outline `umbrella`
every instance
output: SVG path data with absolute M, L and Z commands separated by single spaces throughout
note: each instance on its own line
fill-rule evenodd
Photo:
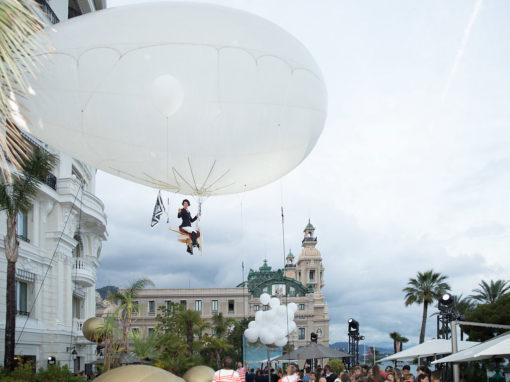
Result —
M 441 339 L 432 339 L 420 344 L 379 360 L 376 362 L 381 362 L 405 359 L 423 358 L 433 356 L 440 354 L 448 354 L 452 352 L 452 347 L 451 340 Z M 463 341 L 458 341 L 458 348 L 462 350 L 477 345 L 479 342 Z
M 308 359 L 329 358 L 339 358 L 352 357 L 348 354 L 340 351 L 336 349 L 327 347 L 313 342 L 309 344 L 301 347 L 289 353 L 282 355 L 275 360 L 285 360 L 289 359 L 304 360 Z
M 433 364 L 447 362 L 461 362 L 485 359 L 495 357 L 506 357 L 510 356 L 510 332 L 507 332 L 492 339 L 474 346 L 470 348 L 432 362 Z

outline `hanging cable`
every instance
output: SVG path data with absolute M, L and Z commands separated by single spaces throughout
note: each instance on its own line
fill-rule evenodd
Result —
M 78 247 L 82 246 L 81 231 L 82 214 L 83 206 L 84 183 L 80 179 L 80 187 L 81 191 L 80 206 L 78 220 L 77 234 L 78 238 Z M 75 351 L 73 345 L 74 317 L 72 317 L 71 320 L 70 347 L 69 345 L 70 356 L 69 363 L 73 362 L 73 351 Z M 75 270 L 74 279 L 76 280 L 78 270 L 79 262 L 79 257 L 78 255 L 74 262 L 74 266 Z M 73 298 L 77 289 L 77 285 L 74 281 L 73 292 Z M 80 255 L 83 248 L 80 248 Z
M 32 311 L 39 296 L 49 271 L 52 266 L 55 257 L 61 240 L 70 218 L 72 210 L 78 197 L 80 189 L 78 186 L 78 188 L 67 217 L 63 228 L 57 241 L 57 243 L 52 255 L 50 262 L 41 282 L 41 284 L 37 292 L 33 302 L 29 310 L 23 326 L 16 342 L 16 345 L 18 345 L 24 331 L 29 318 Z

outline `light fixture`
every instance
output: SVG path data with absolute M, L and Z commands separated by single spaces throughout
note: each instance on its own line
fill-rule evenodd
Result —
M 359 331 L 359 324 L 355 319 L 351 318 L 348 321 L 348 329 L 349 333 L 358 333 Z
M 73 349 L 71 353 L 73 361 L 74 360 L 78 359 L 77 358 L 78 353 L 77 353 L 75 349 Z
M 55 365 L 56 363 L 56 358 L 53 356 L 49 356 L 47 361 L 48 365 Z

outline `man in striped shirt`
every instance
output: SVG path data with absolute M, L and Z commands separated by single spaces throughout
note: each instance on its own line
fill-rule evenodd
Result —
M 246 382 L 246 373 L 247 361 L 245 361 L 245 367 L 243 367 L 242 362 L 238 362 L 237 365 L 237 370 L 236 370 L 239 376 L 241 382 Z
M 227 356 L 223 362 L 223 368 L 215 372 L 213 377 L 212 382 L 241 382 L 240 377 L 239 379 L 239 374 L 235 371 L 233 369 L 234 362 L 233 362 L 232 358 Z

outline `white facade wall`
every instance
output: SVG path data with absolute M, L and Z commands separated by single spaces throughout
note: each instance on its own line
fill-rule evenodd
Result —
M 85 364 L 95 360 L 95 345 L 82 337 L 81 326 L 87 318 L 95 316 L 95 292 L 96 272 L 99 262 L 102 241 L 106 239 L 106 218 L 102 202 L 93 195 L 95 174 L 96 170 L 61 153 L 58 166 L 53 173 L 57 176 L 56 190 L 45 184 L 41 186 L 32 209 L 27 215 L 27 228 L 26 237 L 20 238 L 19 257 L 17 264 L 17 280 L 27 285 L 26 308 L 21 301 L 21 310 L 16 318 L 16 356 L 35 356 L 38 367 L 46 366 L 48 357 L 53 356 L 62 364 L 68 364 L 71 370 L 83 370 Z M 4 237 L 6 233 L 6 213 L 1 211 L 0 216 L 0 362 L 3 362 L 6 305 L 5 300 L 7 263 L 4 250 Z M 78 354 L 79 360 L 75 365 L 69 348 L 74 348 Z M 86 183 L 83 189 L 73 171 L 81 175 Z M 73 312 L 73 299 L 79 308 Z

